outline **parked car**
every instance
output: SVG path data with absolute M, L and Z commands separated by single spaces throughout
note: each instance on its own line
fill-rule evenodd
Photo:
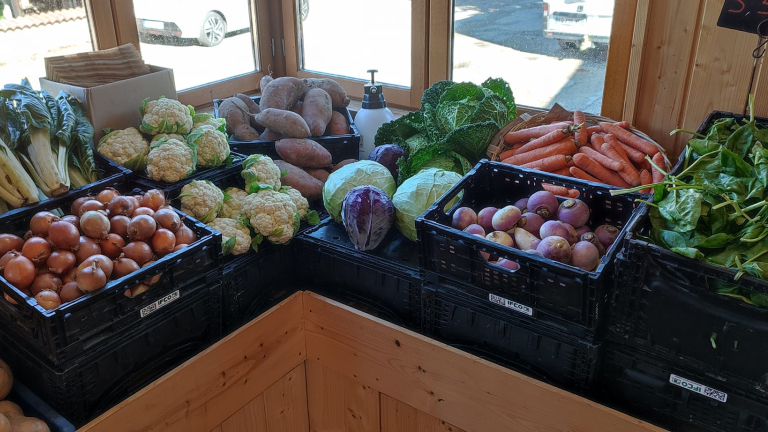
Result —
M 557 40 L 562 49 L 578 47 L 585 38 L 596 44 L 608 44 L 610 36 L 614 6 L 614 0 L 548 0 L 543 3 L 543 32 L 545 37 Z

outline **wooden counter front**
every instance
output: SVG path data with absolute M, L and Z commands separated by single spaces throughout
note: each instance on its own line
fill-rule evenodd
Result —
M 302 432 L 349 431 L 371 432 L 440 431 L 452 432 L 569 431 L 663 431 L 657 427 L 385 322 L 310 292 L 299 292 L 82 428 L 81 432 L 181 431 L 186 432 Z

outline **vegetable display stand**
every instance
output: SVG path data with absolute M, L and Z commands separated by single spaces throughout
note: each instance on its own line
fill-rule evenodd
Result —
M 34 298 L 27 296 L 7 282 L 4 278 L 0 278 L 0 290 L 19 304 L 13 305 L 4 300 L 0 300 L 0 326 L 19 335 L 19 344 L 28 345 L 27 349 L 57 364 L 61 363 L 88 352 L 103 339 L 129 331 L 145 318 L 160 308 L 171 310 L 176 308 L 176 300 L 186 297 L 198 282 L 209 283 L 220 278 L 220 263 L 221 235 L 190 217 L 185 217 L 183 223 L 193 231 L 199 240 L 185 248 L 162 257 L 153 263 L 119 279 L 109 281 L 106 286 L 51 310 L 44 310 Z M 43 203 L 5 222 L 4 231 L 22 235 L 28 227 L 30 217 L 38 211 L 52 209 L 51 204 Z M 133 298 L 124 295 L 125 291 L 160 273 L 160 280 L 147 291 Z M 120 192 L 140 193 L 145 190 L 132 183 L 116 186 Z M 71 199 L 59 204 L 66 210 L 77 197 L 88 195 L 88 189 L 76 193 Z
M 20 334 L 8 331 L 0 332 L 0 351 L 16 376 L 41 398 L 77 426 L 105 411 L 220 339 L 221 335 L 221 281 L 211 283 L 204 278 L 193 283 L 190 290 L 173 307 L 159 309 L 121 334 L 97 341 L 79 356 L 59 366 L 55 366 L 32 352 L 26 350 L 19 342 L 22 338 Z
M 43 401 L 28 388 L 16 379 L 10 393 L 6 399 L 17 404 L 22 410 L 27 417 L 35 417 L 44 421 L 52 432 L 75 432 L 75 426 Z
M 298 259 L 304 281 L 311 283 L 312 289 L 335 300 L 357 308 L 403 327 L 419 330 L 421 323 L 421 312 L 420 295 L 421 279 L 419 273 L 416 246 L 393 227 L 375 250 L 363 252 L 357 251 L 349 239 L 345 227 L 329 218 L 318 226 L 309 229 L 297 237 Z
M 435 286 L 425 283 L 422 293 L 423 315 L 423 333 L 450 345 L 550 384 L 560 386 L 577 393 L 589 393 L 593 386 L 602 351 L 601 345 L 594 345 L 537 323 L 520 315 L 505 313 L 476 298 L 442 286 Z
M 169 183 L 150 179 L 145 171 L 137 171 L 134 173 L 135 181 L 145 186 L 150 189 L 156 189 L 163 190 L 171 197 L 175 198 L 183 186 L 194 180 L 211 180 L 219 178 L 226 173 L 233 171 L 239 173 L 242 169 L 242 163 L 245 158 L 243 155 L 231 152 L 232 160 L 229 166 L 223 165 L 218 167 L 199 169 L 195 171 L 192 175 L 176 183 Z
M 504 246 L 451 227 L 452 211 L 446 207 L 456 196 L 461 196 L 454 208 L 461 206 L 480 208 L 488 206 L 502 207 L 542 189 L 542 183 L 550 183 L 578 190 L 580 199 L 590 207 L 591 213 L 588 225 L 595 227 L 606 222 L 621 229 L 620 238 L 632 229 L 639 217 L 634 199 L 626 196 L 612 197 L 608 188 L 584 183 L 500 163 L 481 161 L 476 167 L 428 210 L 416 220 L 420 257 L 426 280 L 434 284 L 450 283 L 467 293 L 510 314 L 521 313 L 567 334 L 595 341 L 600 335 L 611 279 L 614 256 L 621 247 L 618 241 L 608 248 L 595 271 L 587 271 Z M 481 251 L 517 262 L 519 270 L 510 270 L 490 263 L 481 255 Z
M 694 424 L 707 430 L 719 432 L 768 432 L 768 399 L 755 397 L 703 372 L 694 369 L 684 362 L 673 362 L 621 344 L 609 343 L 606 347 L 605 359 L 600 384 L 600 397 L 607 402 L 636 416 L 643 416 L 666 427 L 678 429 L 683 424 Z
M 332 162 L 337 163 L 346 159 L 359 159 L 360 135 L 355 125 L 351 115 L 347 108 L 335 108 L 334 110 L 341 113 L 347 120 L 349 124 L 349 133 L 341 135 L 332 135 L 307 138 L 318 143 L 328 150 L 332 156 Z M 263 154 L 275 159 L 281 159 L 275 149 L 275 140 L 240 141 L 230 135 L 229 142 L 232 151 L 245 155 L 258 154 Z M 213 101 L 215 117 L 219 117 L 218 108 L 223 99 L 216 99 Z M 260 101 L 260 97 L 250 97 L 257 105 Z
M 667 359 L 684 362 L 692 367 L 706 372 L 732 387 L 736 387 L 768 399 L 768 366 L 764 360 L 768 349 L 768 308 L 751 305 L 740 299 L 717 293 L 718 289 L 727 294 L 736 289 L 768 296 L 768 282 L 748 276 L 735 280 L 736 271 L 691 259 L 629 236 L 625 244 L 624 256 L 618 257 L 615 278 L 615 289 L 611 304 L 609 327 L 613 337 Z

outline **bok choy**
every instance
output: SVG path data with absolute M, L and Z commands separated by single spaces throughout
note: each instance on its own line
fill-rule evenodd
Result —
M 15 150 L 20 137 L 20 119 L 11 102 L 0 96 L 0 199 L 12 207 L 16 208 L 39 202 L 38 188 L 34 181 L 26 171 L 17 156 Z

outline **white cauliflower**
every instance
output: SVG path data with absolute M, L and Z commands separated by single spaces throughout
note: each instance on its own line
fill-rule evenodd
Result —
M 162 95 L 159 99 L 151 101 L 147 97 L 142 103 L 139 109 L 142 120 L 140 128 L 142 132 L 154 135 L 165 133 L 172 133 L 187 134 L 192 130 L 194 110 L 191 106 L 186 106 L 176 100 L 163 97 Z
M 147 157 L 150 150 L 150 145 L 140 132 L 133 127 L 122 130 L 113 130 L 105 129 L 106 134 L 100 139 L 96 149 L 99 153 L 120 165 L 135 171 L 145 169 L 147 162 Z
M 216 167 L 222 165 L 229 156 L 230 152 L 227 136 L 213 127 L 208 125 L 203 125 L 192 130 L 187 137 L 187 141 L 196 145 L 197 149 L 198 162 L 198 166 L 203 167 Z
M 250 194 L 243 199 L 243 214 L 257 233 L 265 237 L 271 242 L 277 244 L 284 244 L 289 242 L 298 230 L 300 225 L 300 218 L 298 210 L 289 195 L 269 189 L 262 189 L 256 193 Z
M 204 223 L 208 223 L 212 221 L 217 217 L 223 206 L 224 196 L 221 190 L 208 180 L 198 181 L 193 180 L 182 188 L 179 197 L 181 201 L 181 211 L 199 220 Z
M 186 138 L 182 135 L 173 133 L 168 133 L 170 134 L 162 133 L 164 134 L 159 134 L 154 136 L 150 142 L 150 146 L 153 145 L 163 139 L 175 139 L 185 143 L 187 142 Z
M 174 183 L 189 177 L 195 171 L 197 159 L 196 150 L 195 146 L 175 139 L 170 139 L 166 140 L 161 140 L 152 146 L 148 156 L 147 169 L 148 176 L 153 180 Z
M 233 218 L 216 218 L 206 225 L 222 234 L 222 244 L 224 255 L 232 254 L 237 255 L 243 254 L 248 252 L 251 246 L 251 241 L 250 230 L 239 221 Z
M 212 114 L 206 113 L 201 113 L 193 116 L 193 129 L 203 125 L 208 125 L 213 127 L 221 132 L 226 134 L 226 120 L 223 118 L 215 118 Z
M 248 196 L 248 193 L 236 187 L 230 187 L 223 191 L 224 195 L 224 204 L 222 210 L 219 215 L 222 218 L 230 218 L 237 219 L 242 212 L 242 202 L 244 197 Z
M 301 220 L 303 220 L 306 218 L 309 207 L 308 200 L 304 197 L 301 194 L 297 189 L 285 186 L 280 188 L 280 192 L 288 194 L 293 202 L 296 206 L 300 216 Z
M 252 184 L 262 185 L 268 185 L 276 191 L 280 189 L 281 185 L 280 179 L 281 175 L 280 170 L 270 157 L 259 154 L 254 154 L 247 157 L 243 162 L 243 171 L 240 173 L 245 180 L 245 190 L 249 192 Z

